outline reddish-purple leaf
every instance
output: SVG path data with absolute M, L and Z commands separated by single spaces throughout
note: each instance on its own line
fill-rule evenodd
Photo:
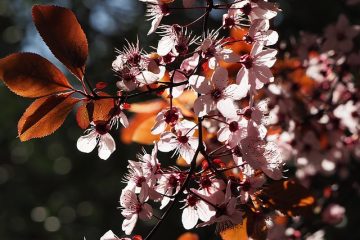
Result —
M 46 59 L 34 53 L 14 53 L 0 60 L 0 77 L 10 89 L 12 91 L 20 96 L 33 98 L 46 96 L 72 89 L 72 88 L 65 76 L 58 68 Z
M 270 184 L 264 189 L 263 193 L 267 196 L 264 202 L 266 201 L 276 209 L 289 216 L 307 215 L 311 213 L 313 208 L 315 204 L 315 198 L 308 189 L 303 186 L 296 180 L 284 180 L 280 181 L 276 181 Z
M 108 99 L 100 99 L 88 101 L 84 101 L 77 110 L 76 119 L 78 124 L 80 128 L 85 129 L 89 126 L 91 122 L 106 122 L 110 121 L 112 117 L 116 114 L 116 106 L 114 100 L 110 98 L 106 98 Z M 108 95 L 101 92 L 97 93 L 102 96 L 108 96 Z
M 85 70 L 85 65 L 88 55 L 88 45 L 86 36 L 72 11 L 66 8 L 56 6 L 42 5 L 34 5 L 32 11 L 33 21 L 37 29 L 45 42 L 56 57 L 78 78 L 82 80 Z
M 63 94 L 59 95 L 53 95 L 48 97 L 44 97 L 36 100 L 29 106 L 21 118 L 18 123 L 18 134 L 21 141 L 25 141 L 29 140 L 33 138 L 39 138 L 50 135 L 60 127 L 63 123 L 67 116 L 74 106 L 79 100 L 71 97 L 70 94 Z

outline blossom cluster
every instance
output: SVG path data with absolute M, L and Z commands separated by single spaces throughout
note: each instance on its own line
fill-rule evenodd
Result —
M 153 0 L 140 0 L 147 4 L 147 15 L 152 24 L 149 34 L 157 33 L 160 37 L 156 51 L 148 53 L 139 47 L 139 42 L 131 44 L 118 51 L 118 55 L 112 66 L 118 78 L 116 85 L 119 89 L 119 94 L 124 96 L 130 91 L 144 88 L 151 92 L 157 86 L 165 89 L 169 105 L 157 114 L 151 133 L 160 137 L 155 143 L 151 154 L 145 152 L 139 155 L 137 161 L 128 160 L 128 173 L 124 179 L 126 186 L 123 190 L 120 199 L 121 212 L 125 219 L 121 228 L 128 236 L 132 233 L 138 219 L 146 221 L 155 218 L 151 202 L 160 203 L 159 209 L 170 209 L 174 203 L 183 202 L 182 222 L 185 229 L 216 224 L 219 231 L 241 224 L 246 213 L 243 209 L 250 207 L 259 201 L 258 196 L 267 179 L 279 180 L 283 178 L 283 162 L 276 142 L 267 140 L 267 125 L 269 121 L 268 99 L 258 99 L 258 92 L 275 79 L 270 69 L 275 63 L 277 51 L 270 47 L 278 41 L 278 33 L 270 29 L 270 21 L 280 11 L 276 4 L 265 1 L 236 0 L 229 4 L 215 4 L 211 1 L 204 1 L 206 5 L 199 6 L 193 1 L 184 1 L 182 9 L 197 8 L 204 9 L 205 13 L 192 23 L 184 26 L 178 24 L 168 25 L 161 25 L 162 18 L 171 14 L 173 1 Z M 119 102 L 117 106 L 118 110 L 108 122 L 92 122 L 92 126 L 85 135 L 79 138 L 77 145 L 81 152 L 90 152 L 98 145 L 100 158 L 107 159 L 115 149 L 114 141 L 109 132 L 119 121 L 126 127 L 128 122 L 123 110 L 125 102 Z M 173 103 L 184 94 L 189 92 L 197 96 L 193 104 L 193 118 L 185 117 L 180 108 Z M 186 171 L 158 160 L 158 152 L 173 152 L 172 157 L 182 158 L 189 167 Z M 218 29 L 210 30 L 207 24 L 207 19 L 211 10 L 226 9 L 222 24 Z M 220 37 L 220 31 L 228 32 L 234 29 L 244 29 L 248 32 L 240 40 Z M 241 41 L 252 50 L 245 54 L 232 50 L 231 45 Z M 199 20 L 203 20 L 203 32 L 198 35 L 187 29 Z M 227 71 L 226 64 L 237 64 L 241 68 L 234 74 Z M 215 144 L 204 138 L 204 134 L 214 134 Z M 115 238 L 112 232 L 107 232 L 102 239 L 111 239 Z
M 284 51 L 291 49 L 285 57 L 279 61 L 275 69 L 278 79 L 276 83 L 270 84 L 265 93 L 269 100 L 269 115 L 271 120 L 269 127 L 273 133 L 266 138 L 277 142 L 283 157 L 289 167 L 293 167 L 297 178 L 301 180 L 304 185 L 313 186 L 313 191 L 319 191 L 319 198 L 316 214 L 320 216 L 322 223 L 334 225 L 341 223 L 345 218 L 345 208 L 339 204 L 339 195 L 342 181 L 346 181 L 348 185 L 356 184 L 352 178 L 351 165 L 360 160 L 360 100 L 358 79 L 360 62 L 360 54 L 356 53 L 360 47 L 356 40 L 360 34 L 360 26 L 351 24 L 346 16 L 342 14 L 338 17 L 337 22 L 326 27 L 322 36 L 304 32 L 300 33 L 300 40 L 295 44 L 290 44 Z M 323 225 L 315 227 L 323 234 Z M 327 184 L 316 184 L 321 179 Z
M 360 55 L 359 48 L 360 26 L 351 24 L 346 15 L 340 15 L 337 22 L 326 27 L 323 36 L 303 32 L 278 44 L 279 34 L 269 26 L 281 10 L 276 3 L 265 0 L 235 0 L 220 2 L 212 0 L 138 0 L 146 6 L 145 14 L 151 26 L 148 34 L 158 36 L 158 42 L 152 47 L 142 48 L 140 39 L 133 43 L 126 41 L 125 46 L 115 51 L 117 55 L 111 66 L 117 80 L 111 85 L 117 94 L 105 93 L 108 83 L 98 82 L 94 88 L 85 73 L 89 50 L 86 36 L 72 11 L 63 7 L 47 5 L 34 5 L 32 11 L 33 21 L 37 30 L 54 55 L 82 85 L 74 87 L 63 72 L 48 60 L 35 53 L 15 53 L 0 59 L 0 79 L 12 91 L 20 96 L 35 99 L 22 116 L 18 124 L 19 140 L 24 141 L 50 135 L 60 127 L 72 109 L 76 108 L 76 122 L 86 132 L 76 140 L 78 151 L 89 153 L 97 149 L 99 158 L 106 160 L 116 151 L 116 142 L 112 133 L 122 125 L 121 137 L 128 142 L 135 141 L 152 146 L 150 152 L 145 150 L 134 159 L 128 160 L 127 171 L 123 178 L 124 187 L 121 193 L 119 207 L 123 216 L 122 230 L 127 237 L 119 238 L 110 230 L 100 240 L 150 240 L 175 207 L 181 208 L 181 223 L 186 230 L 212 225 L 224 240 L 232 239 L 234 235 L 252 239 L 322 239 L 324 224 L 337 225 L 345 221 L 346 211 L 338 197 L 343 188 L 360 191 L 352 166 L 360 164 L 360 89 L 359 78 Z M 146 236 L 136 235 L 136 225 L 139 220 L 157 222 Z M 195 18 L 189 23 L 185 23 L 176 15 L 190 10 Z M 213 12 L 222 13 L 222 20 L 215 24 L 209 20 Z M 137 102 L 132 100 L 155 93 L 159 98 Z M 309 214 L 316 220 L 308 223 L 299 216 Z M 359 0 L 346 0 L 343 5 L 357 5 Z M 165 20 L 169 15 L 180 21 L 172 24 Z M 128 119 L 126 110 L 132 111 L 135 115 Z M 287 179 L 293 174 L 298 179 Z

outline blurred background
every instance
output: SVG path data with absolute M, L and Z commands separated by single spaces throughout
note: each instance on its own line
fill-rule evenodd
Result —
M 95 151 L 90 154 L 82 154 L 76 148 L 76 141 L 83 131 L 77 127 L 73 114 L 57 132 L 47 138 L 21 143 L 17 137 L 17 121 L 31 101 L 15 96 L 0 82 L 0 102 L 2 106 L 0 116 L 0 240 L 53 240 L 86 239 L 91 240 L 100 238 L 107 230 L 111 229 L 120 236 L 122 219 L 118 201 L 123 185 L 122 181 L 128 159 L 134 159 L 142 146 L 137 144 L 125 145 L 118 141 L 117 146 L 118 150 L 106 161 L 99 160 Z M 51 53 L 37 32 L 31 20 L 31 8 L 33 4 L 54 4 L 67 7 L 74 11 L 86 34 L 89 42 L 90 56 L 87 67 L 87 76 L 92 82 L 99 81 L 115 83 L 115 78 L 110 66 L 115 57 L 115 48 L 121 49 L 127 39 L 134 42 L 138 37 L 145 50 L 150 51 L 150 46 L 155 45 L 156 35 L 146 36 L 149 26 L 144 17 L 144 5 L 136 0 L 66 0 L 52 1 L 18 0 L 0 0 L 0 58 L 12 53 L 22 51 L 39 53 L 54 63 L 72 78 L 60 63 Z M 280 5 L 283 10 L 274 21 L 275 27 L 279 32 L 281 40 L 298 35 L 301 29 L 319 34 L 328 23 L 335 22 L 340 13 L 345 13 L 352 23 L 360 23 L 360 7 L 347 7 L 342 0 L 281 0 Z M 173 211 L 169 220 L 163 226 L 156 238 L 175 239 L 184 231 L 178 217 L 180 212 Z M 344 238 L 330 237 L 328 239 L 353 239 L 360 230 L 354 226 L 354 228 L 333 229 L 334 236 L 340 236 Z M 201 13 L 196 10 L 164 19 L 169 24 L 175 18 L 183 23 L 189 22 Z M 209 227 L 198 231 L 202 239 L 216 239 Z M 135 231 L 141 233 L 146 233 L 154 222 L 146 224 L 140 222 Z M 215 10 L 211 16 L 212 24 L 220 22 L 223 12 Z

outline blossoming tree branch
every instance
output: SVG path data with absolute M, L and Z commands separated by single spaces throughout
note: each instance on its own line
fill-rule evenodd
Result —
M 16 53 L 0 59 L 0 78 L 12 92 L 20 96 L 35 99 L 18 122 L 18 135 L 21 141 L 48 136 L 60 127 L 69 113 L 75 108 L 77 124 L 85 131 L 76 144 L 80 152 L 89 153 L 97 149 L 99 158 L 107 160 L 116 149 L 116 143 L 110 132 L 122 126 L 126 128 L 130 125 L 125 112 L 137 106 L 149 107 L 135 101 L 143 96 L 150 94 L 159 96 L 156 116 L 148 133 L 155 136 L 152 151 L 140 153 L 135 160 L 128 160 L 128 172 L 124 178 L 126 185 L 120 196 L 121 213 L 124 217 L 122 228 L 124 235 L 134 235 L 122 238 L 109 231 L 100 239 L 104 240 L 125 239 L 153 239 L 172 210 L 176 207 L 182 209 L 181 222 L 187 230 L 216 224 L 216 231 L 224 240 L 237 239 L 266 239 L 267 232 L 278 215 L 296 216 L 311 211 L 315 201 L 305 188 L 295 180 L 285 179 L 281 152 L 276 140 L 269 138 L 268 126 L 270 119 L 268 106 L 269 100 L 264 93 L 275 80 L 271 69 L 276 62 L 278 33 L 271 29 L 270 21 L 281 11 L 276 4 L 262 0 L 235 0 L 228 3 L 215 3 L 211 0 L 198 1 L 190 0 L 139 0 L 146 4 L 147 10 L 146 15 L 152 24 L 148 34 L 155 34 L 160 38 L 156 47 L 148 52 L 137 42 L 128 44 L 118 51 L 112 66 L 116 76 L 116 84 L 109 85 L 103 82 L 91 83 L 86 75 L 86 63 L 88 56 L 88 43 L 84 32 L 72 11 L 63 7 L 44 5 L 35 5 L 32 10 L 33 21 L 42 38 L 55 56 L 79 81 L 81 88 L 75 88 L 58 68 L 46 59 L 36 53 Z M 170 25 L 161 24 L 164 18 L 178 11 L 195 11 L 200 15 L 193 21 L 186 24 L 174 23 Z M 156 223 L 146 236 L 140 236 L 133 231 L 137 222 L 156 219 Z M 213 29 L 209 27 L 209 14 L 215 11 L 224 11 L 223 22 Z M 158 158 L 158 152 L 170 153 L 162 163 Z M 116 96 L 104 91 L 108 87 L 116 88 Z M 162 212 L 162 216 L 155 216 L 153 209 L 157 206 Z M 198 24 L 202 26 L 202 32 L 196 32 Z

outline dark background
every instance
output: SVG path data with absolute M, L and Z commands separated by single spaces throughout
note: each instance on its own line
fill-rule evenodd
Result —
M 75 123 L 74 114 L 70 115 L 61 128 L 49 137 L 21 143 L 17 137 L 17 121 L 31 101 L 16 96 L 0 83 L 0 234 L 0 240 L 58 240 L 81 239 L 85 236 L 88 240 L 99 239 L 109 228 L 120 236 L 122 219 L 118 201 L 123 185 L 122 180 L 128 159 L 133 159 L 142 146 L 136 144 L 126 145 L 117 140 L 117 150 L 106 162 L 97 158 L 96 151 L 90 154 L 80 153 L 76 148 L 76 140 L 82 133 Z M 154 45 L 155 35 L 146 36 L 150 24 L 144 21 L 144 5 L 136 0 L 31 1 L 27 0 L 0 0 L 0 58 L 17 51 L 27 51 L 40 53 L 58 66 L 72 78 L 64 68 L 53 56 L 36 31 L 31 20 L 31 8 L 33 4 L 54 4 L 71 8 L 77 16 L 88 38 L 90 53 L 87 69 L 87 76 L 92 82 L 99 81 L 116 82 L 111 69 L 111 64 L 116 55 L 113 49 L 122 47 L 126 39 L 133 41 L 139 36 L 141 46 L 150 51 L 150 44 Z M 305 30 L 320 34 L 322 30 L 328 23 L 335 22 L 341 12 L 347 14 L 353 23 L 359 23 L 360 11 L 359 7 L 346 7 L 342 0 L 281 0 L 280 4 L 283 11 L 275 20 L 275 27 L 279 32 L 282 39 L 297 36 L 300 30 Z M 183 231 L 179 217 L 180 211 L 175 211 L 162 227 L 155 239 L 176 239 Z M 202 12 L 196 11 L 178 14 L 173 17 L 182 22 L 189 22 Z M 212 228 L 200 229 L 201 239 L 214 239 Z M 147 232 L 151 227 L 139 222 L 136 232 Z M 220 20 L 222 12 L 218 12 L 211 15 L 213 23 Z M 350 234 L 345 239 L 351 239 L 355 231 L 338 230 Z M 173 18 L 169 17 L 165 22 L 171 22 Z M 113 137 L 119 136 L 115 132 Z

